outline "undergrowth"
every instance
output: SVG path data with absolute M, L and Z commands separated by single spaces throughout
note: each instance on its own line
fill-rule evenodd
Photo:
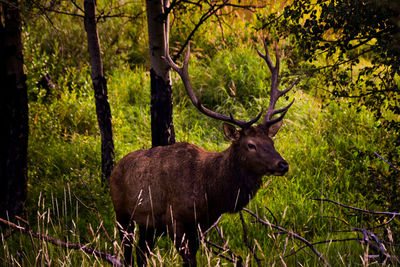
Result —
M 294 98 L 295 102 L 285 118 L 284 125 L 275 140 L 277 149 L 290 164 L 290 171 L 283 177 L 265 176 L 262 187 L 249 205 L 250 210 L 257 211 L 262 218 L 299 234 L 313 242 L 356 237 L 352 232 L 336 232 L 347 228 L 343 221 L 353 224 L 373 225 L 378 219 L 362 217 L 356 214 L 350 216 L 343 210 L 333 205 L 308 199 L 312 197 L 319 198 L 324 194 L 331 199 L 362 208 L 378 210 L 384 208 L 370 198 L 366 188 L 371 188 L 368 168 L 372 165 L 383 172 L 388 172 L 389 166 L 373 155 L 386 149 L 380 139 L 395 139 L 366 110 L 349 107 L 346 102 L 333 103 L 322 109 L 319 100 L 309 93 L 294 89 L 289 98 L 279 101 L 282 107 Z M 120 257 L 119 239 L 112 205 L 107 186 L 100 183 L 100 137 L 95 114 L 95 107 L 88 75 L 69 68 L 65 75 L 65 82 L 58 82 L 60 94 L 49 99 L 36 92 L 37 97 L 30 101 L 29 175 L 28 196 L 25 215 L 30 229 L 66 241 L 90 245 L 98 249 Z M 241 47 L 231 51 L 221 50 L 214 55 L 214 64 L 207 66 L 193 56 L 190 70 L 195 88 L 204 88 L 203 104 L 226 114 L 232 112 L 234 116 L 243 119 L 254 117 L 260 110 L 268 105 L 268 82 L 265 78 L 266 68 L 251 48 Z M 113 116 L 114 138 L 117 161 L 130 151 L 151 147 L 149 104 L 150 100 L 149 75 L 142 67 L 133 68 L 126 66 L 110 73 L 108 78 L 109 96 Z M 27 266 L 36 265 L 101 266 L 105 263 L 95 256 L 58 247 L 3 228 L 1 233 L 2 241 L 0 256 L 5 264 Z M 174 119 L 177 141 L 190 142 L 209 150 L 223 151 L 230 145 L 224 138 L 220 123 L 199 113 L 188 100 L 174 73 Z M 318 265 L 318 260 L 307 251 L 298 249 L 303 245 L 290 236 L 253 222 L 252 218 L 245 214 L 249 238 L 264 265 Z M 332 242 L 315 246 L 333 266 L 341 265 L 366 264 L 364 255 L 368 248 L 355 241 Z M 243 259 L 243 263 L 252 266 L 257 264 L 244 243 L 242 227 L 238 214 L 225 214 L 221 220 L 220 227 L 232 251 Z M 149 261 L 152 266 L 171 266 L 180 264 L 181 260 L 169 239 L 161 238 Z M 213 254 L 210 247 L 203 241 L 197 256 L 199 266 L 217 266 L 226 265 L 227 261 Z M 208 240 L 224 245 L 214 229 L 207 236 Z M 394 223 L 393 236 L 398 236 L 398 221 Z M 71 88 L 71 84 L 77 84 L 79 88 Z

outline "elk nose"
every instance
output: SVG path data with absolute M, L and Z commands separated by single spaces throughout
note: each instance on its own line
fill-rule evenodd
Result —
M 280 161 L 278 164 L 278 168 L 279 168 L 281 172 L 285 173 L 287 172 L 289 168 L 289 164 L 284 160 Z

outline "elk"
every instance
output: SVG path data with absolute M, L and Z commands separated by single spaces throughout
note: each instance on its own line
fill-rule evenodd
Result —
M 275 110 L 275 105 L 279 97 L 288 92 L 296 83 L 291 84 L 286 90 L 278 90 L 279 83 L 280 53 L 275 45 L 275 53 L 276 61 L 274 66 L 269 54 L 266 40 L 264 44 L 265 54 L 257 50 L 258 54 L 265 60 L 272 74 L 269 108 L 262 123 L 254 126 L 264 112 L 261 110 L 257 117 L 249 121 L 244 121 L 212 111 L 202 105 L 200 98 L 196 97 L 189 78 L 188 65 L 190 54 L 190 46 L 188 46 L 182 69 L 170 58 L 167 47 L 165 59 L 170 67 L 180 75 L 190 100 L 198 110 L 208 116 L 224 122 L 223 127 L 226 136 L 232 144 L 223 152 L 210 152 L 189 143 L 181 143 L 132 152 L 121 159 L 112 172 L 110 179 L 111 194 L 124 250 L 124 258 L 128 264 L 132 264 L 132 235 L 135 223 L 139 229 L 139 239 L 136 251 L 138 267 L 146 263 L 146 257 L 153 247 L 155 238 L 164 233 L 170 236 L 183 259 L 183 266 L 196 266 L 196 255 L 199 245 L 198 228 L 207 229 L 225 212 L 233 213 L 241 210 L 254 196 L 261 185 L 263 175 L 283 175 L 288 171 L 289 165 L 275 149 L 272 138 L 278 131 L 282 124 L 282 120 L 294 100 L 284 108 Z M 281 115 L 277 118 L 273 119 L 273 115 Z

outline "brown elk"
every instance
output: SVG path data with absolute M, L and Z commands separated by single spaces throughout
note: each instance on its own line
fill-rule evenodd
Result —
M 188 75 L 188 66 L 190 51 L 189 45 L 183 67 L 179 68 L 172 60 L 167 51 L 166 61 L 180 76 L 193 105 L 201 112 L 208 116 L 226 122 L 223 126 L 225 135 L 233 143 L 223 152 L 210 152 L 189 143 L 178 143 L 168 146 L 135 151 L 122 158 L 111 174 L 110 183 L 112 200 L 115 208 L 116 218 L 121 228 L 120 234 L 125 251 L 124 256 L 128 264 L 132 264 L 132 234 L 135 222 L 139 228 L 139 239 L 136 251 L 138 265 L 142 266 L 146 261 L 146 257 L 153 247 L 155 238 L 164 232 L 170 236 L 183 259 L 184 266 L 196 266 L 196 253 L 199 247 L 198 228 L 206 229 L 212 225 L 221 214 L 228 212 L 232 213 L 241 210 L 255 194 L 260 187 L 263 175 L 284 175 L 288 170 L 288 164 L 275 149 L 271 138 L 276 134 L 282 124 L 282 119 L 293 102 L 283 109 L 275 110 L 275 105 L 278 99 L 293 87 L 295 82 L 284 91 L 278 90 L 279 80 L 279 52 L 276 48 L 276 62 L 274 67 L 268 52 L 267 45 L 264 41 L 265 55 L 258 51 L 259 55 L 265 60 L 272 74 L 270 103 L 263 122 L 256 126 L 252 126 L 260 117 L 263 111 L 255 118 L 247 122 L 214 112 L 204 107 L 196 97 Z M 275 114 L 281 115 L 277 118 L 272 119 Z M 241 128 L 236 129 L 233 124 Z

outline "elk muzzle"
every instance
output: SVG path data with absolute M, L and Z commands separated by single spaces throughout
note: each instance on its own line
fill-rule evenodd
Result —
M 285 174 L 288 170 L 289 169 L 289 165 L 286 161 L 282 159 L 283 160 L 279 161 L 277 165 L 279 170 L 280 175 L 281 175 Z
M 282 176 L 287 173 L 289 169 L 289 165 L 286 160 L 279 156 L 279 158 L 275 159 L 269 169 L 267 173 L 267 175 Z

